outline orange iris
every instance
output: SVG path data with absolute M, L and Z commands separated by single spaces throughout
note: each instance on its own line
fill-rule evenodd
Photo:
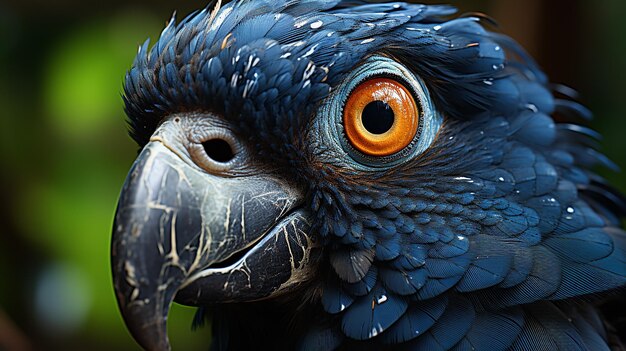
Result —
M 359 84 L 351 93 L 345 105 L 343 115 L 343 121 L 346 134 L 351 145 L 362 153 L 373 156 L 387 156 L 397 153 L 409 145 L 416 135 L 419 123 L 419 111 L 416 103 L 412 95 L 403 84 L 388 78 L 374 78 Z

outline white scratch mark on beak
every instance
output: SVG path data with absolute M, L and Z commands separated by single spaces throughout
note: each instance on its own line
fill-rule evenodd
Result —
M 231 214 L 232 198 L 229 198 L 228 201 L 226 212 L 226 219 L 224 223 L 224 227 L 225 233 L 229 233 L 230 218 Z
M 175 211 L 172 216 L 170 232 L 171 249 L 169 254 L 165 257 L 169 259 L 170 259 L 171 264 L 183 268 L 180 264 L 179 256 L 177 251 L 176 234 L 176 222 L 177 214 Z
M 241 221 L 240 226 L 241 224 L 241 230 L 242 234 L 243 242 L 246 242 L 246 235 L 245 216 L 245 194 L 244 197 L 244 201 L 241 202 Z
M 295 264 L 294 257 L 291 246 L 289 238 L 289 233 L 287 230 L 287 226 L 286 226 L 282 228 L 282 229 L 289 253 L 289 258 L 291 266 L 291 271 L 293 272 L 295 269 Z

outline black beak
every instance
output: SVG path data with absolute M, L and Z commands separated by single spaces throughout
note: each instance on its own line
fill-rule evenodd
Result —
M 307 233 L 309 228 L 305 213 L 298 209 L 302 198 L 299 191 L 283 180 L 268 175 L 227 178 L 209 174 L 183 160 L 162 142 L 154 141 L 148 144 L 137 158 L 125 182 L 119 201 L 113 229 L 112 246 L 112 268 L 114 285 L 119 306 L 130 332 L 141 346 L 148 350 L 170 350 L 166 329 L 167 316 L 172 301 L 195 305 L 266 298 L 284 288 L 292 277 L 303 275 L 295 270 L 304 270 L 312 243 Z

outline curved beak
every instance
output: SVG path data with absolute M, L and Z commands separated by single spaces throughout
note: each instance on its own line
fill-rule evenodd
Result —
M 148 350 L 170 350 L 166 327 L 168 310 L 181 289 L 180 302 L 197 305 L 217 302 L 266 297 L 281 289 L 307 257 L 311 243 L 307 234 L 309 226 L 304 213 L 296 208 L 301 204 L 302 195 L 300 191 L 282 179 L 268 175 L 227 178 L 209 174 L 184 161 L 161 142 L 153 141 L 144 148 L 133 165 L 121 192 L 114 223 L 112 242 L 112 269 L 114 285 L 119 307 L 129 330 L 140 345 Z M 247 276 L 232 274 L 243 264 L 248 267 Z M 268 270 L 277 270 L 275 274 L 255 280 L 252 276 L 264 273 Z M 274 260 L 274 266 L 267 267 L 268 260 Z M 284 235 L 285 241 L 277 240 Z

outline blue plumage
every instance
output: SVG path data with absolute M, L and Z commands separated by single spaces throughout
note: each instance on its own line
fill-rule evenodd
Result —
M 464 337 L 452 350 L 507 350 L 518 337 L 524 325 L 524 317 L 523 310 L 517 306 L 512 308 L 496 311 L 484 311 L 477 313 L 476 318 L 473 322 L 471 328 Z
M 341 327 L 346 336 L 356 340 L 368 340 L 380 334 L 392 325 L 407 311 L 408 305 L 408 299 L 394 294 L 388 291 L 380 285 L 376 285 L 367 295 L 360 298 L 343 314 Z
M 414 339 L 420 336 L 430 329 L 440 318 L 444 312 L 448 303 L 448 298 L 444 296 L 423 301 L 414 305 L 382 336 L 382 342 L 389 345 L 397 345 Z
M 448 302 L 445 310 L 434 325 L 430 328 L 420 337 L 414 339 L 403 345 L 400 349 L 409 350 L 449 350 L 459 343 L 470 330 L 476 319 L 476 313 L 470 301 L 459 296 L 452 295 L 448 298 Z
M 454 8 L 400 3 L 366 4 L 337 1 L 240 1 L 213 10 L 204 9 L 177 23 L 172 19 L 150 50 L 148 41 L 142 46 L 126 78 L 124 99 L 133 138 L 143 147 L 163 117 L 176 112 L 207 111 L 221 114 L 254 147 L 259 161 L 279 165 L 285 175 L 304 184 L 317 236 L 324 250 L 316 279 L 307 292 L 292 298 L 312 307 L 318 319 L 301 322 L 293 328 L 294 344 L 302 350 L 381 348 L 408 350 L 608 350 L 605 331 L 590 303 L 577 300 L 626 285 L 626 235 L 618 225 L 625 206 L 620 196 L 591 171 L 594 166 L 616 167 L 596 149 L 598 136 L 594 131 L 569 123 L 556 123 L 550 115 L 556 111 L 588 119 L 590 112 L 574 101 L 554 98 L 544 74 L 512 39 L 485 30 L 477 17 L 453 18 Z M 363 165 L 340 146 L 343 133 L 324 107 L 346 98 L 337 95 L 353 72 L 369 60 L 385 65 L 389 59 L 423 81 L 435 110 L 433 114 L 444 121 L 428 148 L 385 165 Z M 228 322 L 215 320 L 218 336 L 229 333 Z M 216 342 L 215 349 L 228 349 L 229 345 Z

